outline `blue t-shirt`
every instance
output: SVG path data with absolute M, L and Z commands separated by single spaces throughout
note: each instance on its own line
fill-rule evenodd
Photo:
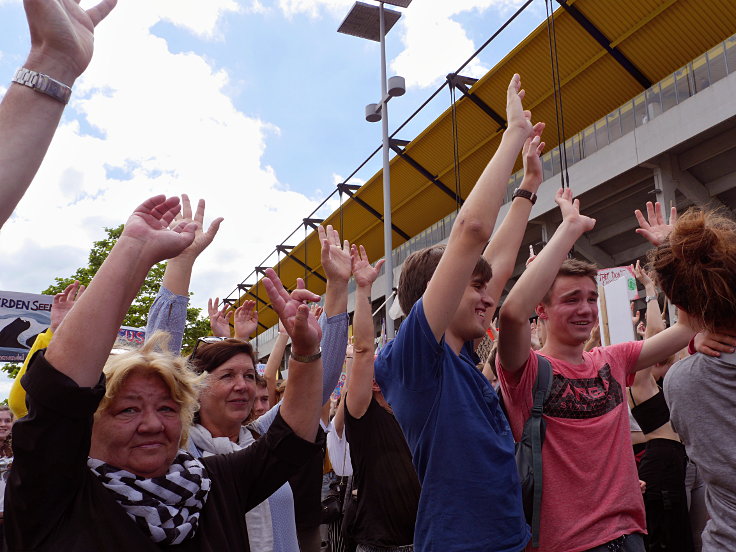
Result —
M 415 531 L 415 550 L 420 551 L 449 551 L 518 552 L 524 548 L 530 536 L 523 512 L 518 474 L 515 463 L 513 437 L 508 423 L 500 407 L 497 394 L 481 372 L 475 368 L 477 358 L 470 342 L 465 344 L 459 357 L 443 340 L 437 343 L 428 324 L 421 299 L 415 304 L 406 320 L 402 324 L 396 338 L 382 350 L 375 363 L 376 378 L 405 434 L 422 487 Z

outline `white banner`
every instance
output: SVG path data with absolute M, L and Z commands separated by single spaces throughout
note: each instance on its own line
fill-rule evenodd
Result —
M 23 362 L 29 349 L 33 344 L 37 335 L 45 331 L 50 326 L 50 314 L 53 296 L 47 295 L 0 291 L 0 362 Z

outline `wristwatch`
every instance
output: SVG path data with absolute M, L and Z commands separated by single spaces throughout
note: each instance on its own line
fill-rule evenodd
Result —
M 34 91 L 42 93 L 64 104 L 67 104 L 71 95 L 71 88 L 47 75 L 21 67 L 16 72 L 12 80 L 16 83 L 32 88 Z
M 653 296 L 646 296 L 645 299 L 645 303 L 649 303 L 650 301 L 658 299 L 656 295 Z
M 291 352 L 291 358 L 299 362 L 304 363 L 310 363 L 320 358 L 322 354 L 321 349 L 315 353 L 311 355 L 299 355 Z
M 534 205 L 537 199 L 537 195 L 534 193 L 520 188 L 516 188 L 512 195 L 512 201 L 517 197 L 521 197 L 526 199 L 530 201 Z

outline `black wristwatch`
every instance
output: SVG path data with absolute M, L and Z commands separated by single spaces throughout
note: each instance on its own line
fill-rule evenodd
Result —
M 524 198 L 530 201 L 534 205 L 537 199 L 537 195 L 534 193 L 520 188 L 516 188 L 512 195 L 512 200 L 518 197 Z

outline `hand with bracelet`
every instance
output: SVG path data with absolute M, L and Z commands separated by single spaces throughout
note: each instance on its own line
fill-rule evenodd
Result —
M 33 179 L 45 155 L 70 95 L 72 85 L 87 67 L 92 58 L 95 26 L 107 16 L 116 4 L 116 0 L 104 0 L 87 10 L 80 7 L 78 2 L 51 0 L 23 0 L 30 32 L 31 50 L 24 64 L 17 72 L 0 105 L 0 143 L 4 144 L 0 152 L 0 228 L 9 217 Z
M 320 343 L 322 335 L 322 331 L 316 318 L 310 313 L 310 309 L 307 303 L 319 301 L 320 297 L 305 288 L 303 279 L 297 278 L 297 288 L 289 295 L 275 271 L 267 269 L 263 283 L 272 305 L 285 329 L 292 341 L 292 349 L 291 358 L 300 362 L 311 362 L 320 358 Z

